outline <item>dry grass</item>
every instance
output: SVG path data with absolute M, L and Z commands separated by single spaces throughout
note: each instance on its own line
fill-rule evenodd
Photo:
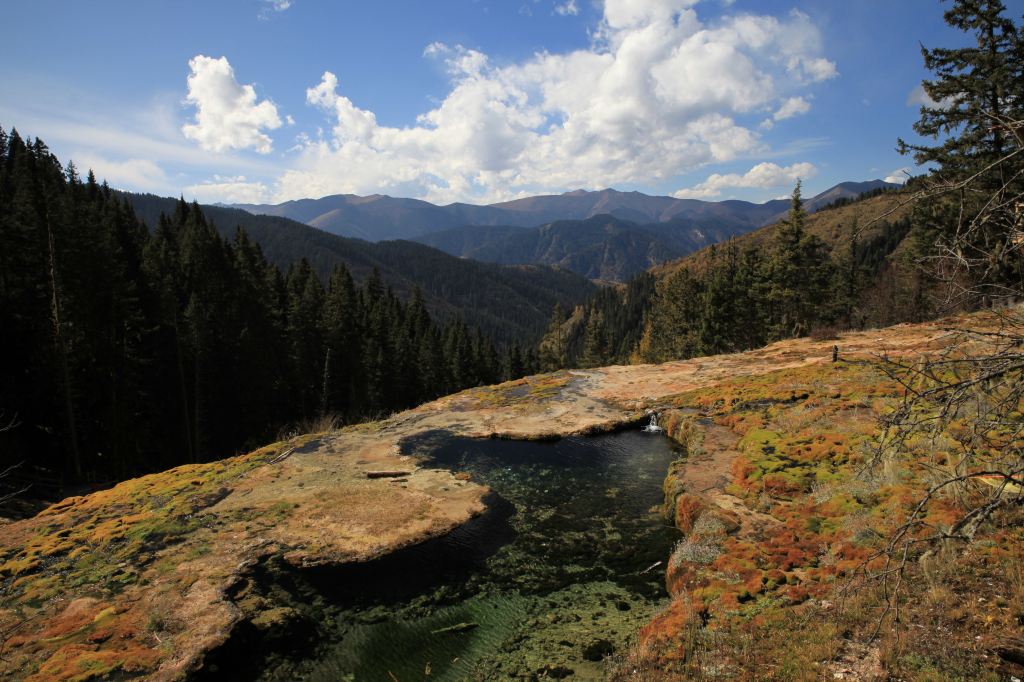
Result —
M 288 440 L 304 434 L 317 435 L 337 433 L 346 423 L 340 414 L 334 413 L 326 413 L 315 417 L 306 418 L 282 427 L 278 433 L 278 440 Z

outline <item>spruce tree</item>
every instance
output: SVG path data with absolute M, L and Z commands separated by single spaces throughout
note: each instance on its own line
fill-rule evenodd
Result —
M 565 325 L 568 318 L 561 304 L 556 304 L 553 310 L 551 319 L 546 333 L 540 344 L 540 362 L 542 371 L 552 371 L 568 367 L 568 346 Z
M 639 354 L 643 360 L 651 362 L 691 358 L 699 353 L 698 325 L 703 308 L 704 283 L 701 279 L 694 276 L 689 268 L 684 267 L 671 274 L 658 284 L 657 292 L 645 325 L 644 334 L 639 345 Z
M 342 265 L 338 267 L 330 274 L 323 310 L 323 325 L 327 350 L 325 360 L 329 353 L 330 360 L 326 368 L 327 382 L 326 408 L 331 411 L 350 416 L 357 410 L 357 388 L 360 384 L 362 369 L 361 364 L 363 335 L 360 325 L 359 301 L 354 282 L 348 269 Z
M 592 309 L 587 316 L 587 322 L 584 334 L 583 351 L 578 365 L 585 368 L 601 367 L 609 362 L 609 354 L 607 332 L 603 313 Z
M 899 139 L 898 150 L 913 157 L 916 163 L 933 165 L 923 190 L 931 200 L 915 205 L 911 256 L 943 290 L 944 304 L 969 307 L 990 301 L 992 296 L 1012 296 L 1024 283 L 1024 267 L 1019 256 L 1019 215 L 1015 208 L 1024 192 L 1024 160 L 1019 153 L 1021 129 L 1024 124 L 1024 47 L 1019 27 L 1005 15 L 1006 7 L 998 0 L 957 0 L 944 14 L 948 25 L 974 36 L 976 44 L 960 48 L 922 48 L 925 65 L 935 76 L 921 85 L 934 104 L 923 105 L 913 129 L 926 140 L 915 144 Z
M 933 144 L 897 141 L 900 153 L 911 154 L 918 165 L 933 163 L 938 165 L 936 172 L 944 178 L 955 179 L 982 170 L 1000 159 L 1007 152 L 1008 122 L 1024 119 L 1024 65 L 1018 28 L 1005 14 L 1006 8 L 1000 0 L 956 0 L 943 16 L 950 26 L 974 35 L 977 44 L 960 48 L 922 48 L 925 66 L 936 77 L 922 82 L 923 90 L 934 103 L 920 106 L 920 118 L 913 126 L 918 135 L 937 141 Z
M 818 303 L 827 295 L 832 276 L 829 249 L 822 240 L 805 232 L 806 215 L 801 194 L 801 184 L 798 180 L 793 192 L 788 216 L 776 227 L 770 261 L 766 264 L 768 333 L 769 341 L 804 335 L 810 332 L 812 326 L 822 318 Z

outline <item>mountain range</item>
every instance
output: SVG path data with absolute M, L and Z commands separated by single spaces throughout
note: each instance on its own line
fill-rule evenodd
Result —
M 754 228 L 768 224 L 783 216 L 788 206 L 788 199 L 778 199 L 759 204 L 736 200 L 713 202 L 613 190 L 588 191 L 582 189 L 556 195 L 540 195 L 487 205 L 459 203 L 436 205 L 425 201 L 377 194 L 368 196 L 345 194 L 290 201 L 279 204 L 234 204 L 230 206 L 252 213 L 289 218 L 335 234 L 375 241 L 391 239 L 411 239 L 434 232 L 465 226 L 502 226 L 537 227 L 560 220 L 582 220 L 603 214 L 638 224 L 666 223 L 698 226 L 710 222 Z M 843 182 L 805 201 L 807 210 L 811 211 L 841 198 L 854 198 L 865 192 L 882 187 L 897 187 L 880 179 L 866 182 Z
M 606 189 L 599 191 L 578 190 L 557 195 L 541 195 L 488 205 L 456 203 L 440 206 L 425 201 L 384 196 L 333 195 L 317 199 L 305 199 L 274 205 L 238 204 L 232 206 L 250 213 L 288 218 L 334 234 L 370 240 L 407 239 L 433 246 L 455 256 L 505 264 L 554 264 L 595 280 L 622 281 L 642 270 L 779 220 L 788 210 L 789 199 L 774 200 L 760 204 L 735 200 L 712 202 Z M 839 200 L 856 198 L 869 191 L 898 187 L 880 180 L 861 182 L 844 182 L 806 200 L 805 207 L 810 213 Z

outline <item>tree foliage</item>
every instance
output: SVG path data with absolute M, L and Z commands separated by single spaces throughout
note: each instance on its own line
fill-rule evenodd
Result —
M 405 408 L 468 386 L 491 383 L 528 368 L 521 355 L 514 362 L 502 361 L 491 339 L 456 318 L 442 324 L 433 320 L 418 289 L 404 302 L 373 272 L 359 287 L 344 264 L 337 265 L 324 283 L 309 261 L 301 259 L 282 273 L 241 227 L 226 240 L 197 204 L 178 201 L 170 214 L 161 214 L 150 232 L 129 204 L 91 174 L 83 181 L 72 163 L 63 169 L 41 140 L 24 140 L 16 131 L 0 132 L 0 375 L 0 414 L 17 414 L 19 427 L 0 432 L 1 469 L 24 460 L 18 476 L 71 482 L 118 479 L 179 464 L 226 456 L 271 438 L 283 425 L 328 414 L 354 421 Z
M 699 271 L 685 266 L 659 281 L 651 303 L 646 310 L 643 335 L 636 349 L 640 360 L 659 361 L 746 350 L 773 341 L 807 334 L 818 328 L 862 328 L 869 323 L 882 324 L 904 319 L 909 306 L 889 310 L 889 306 L 902 300 L 902 295 L 887 295 L 883 302 L 879 293 L 880 275 L 889 264 L 889 258 L 909 229 L 907 221 L 884 224 L 878 234 L 862 241 L 854 237 L 839 244 L 835 252 L 821 239 L 807 233 L 799 184 L 794 191 L 789 216 L 775 228 L 767 249 L 740 249 L 733 241 L 710 249 L 709 265 Z M 855 236 L 855 224 L 846 230 Z

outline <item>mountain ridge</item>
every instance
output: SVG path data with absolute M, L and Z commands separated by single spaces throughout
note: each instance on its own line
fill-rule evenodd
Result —
M 330 195 L 316 199 L 301 199 L 275 204 L 233 204 L 229 206 L 252 213 L 285 217 L 312 225 L 331 233 L 376 241 L 388 239 L 408 239 L 443 230 L 468 226 L 496 226 L 537 227 L 560 220 L 584 220 L 600 214 L 607 214 L 636 223 L 666 223 L 674 220 L 703 221 L 712 219 L 755 228 L 771 223 L 784 213 L 788 202 L 784 200 L 774 200 L 760 204 L 738 200 L 716 202 L 651 195 L 635 191 L 626 192 L 607 188 L 593 191 L 579 189 L 561 194 L 538 195 L 485 205 L 462 203 L 439 205 L 422 200 L 376 194 L 365 196 L 350 194 Z M 877 180 L 840 183 L 807 200 L 808 211 L 841 198 L 851 198 L 880 187 L 894 188 L 899 185 Z
M 460 257 L 505 264 L 541 263 L 563 267 L 595 280 L 623 282 L 639 272 L 686 256 L 705 247 L 762 229 L 765 220 L 772 224 L 785 217 L 790 200 L 775 200 L 759 205 L 756 214 L 750 211 L 748 202 L 729 200 L 722 202 L 703 202 L 695 200 L 671 200 L 681 202 L 671 205 L 663 202 L 662 222 L 641 222 L 622 215 L 630 210 L 624 203 L 616 213 L 600 214 L 581 219 L 560 219 L 534 228 L 512 225 L 455 227 L 412 238 Z M 809 212 L 815 212 L 841 200 L 850 201 L 874 190 L 888 188 L 887 182 L 874 181 L 866 183 L 842 183 L 806 201 Z M 529 199 L 544 203 L 563 195 L 548 195 Z M 748 214 L 742 215 L 732 211 L 737 206 Z M 593 204 L 606 206 L 605 196 Z M 582 190 L 575 190 L 573 194 L 580 198 Z

